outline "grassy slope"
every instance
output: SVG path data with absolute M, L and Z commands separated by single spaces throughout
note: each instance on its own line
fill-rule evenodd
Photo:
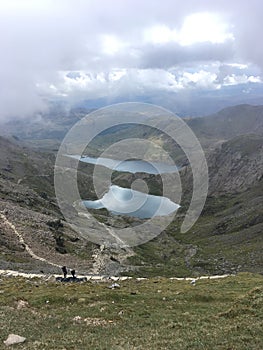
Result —
M 263 224 L 262 205 L 263 193 L 261 164 L 262 154 L 262 137 L 255 135 L 247 135 L 237 137 L 223 144 L 222 149 L 215 150 L 209 157 L 210 191 L 203 212 L 193 228 L 185 234 L 180 234 L 180 227 L 183 215 L 188 207 L 191 194 L 191 176 L 183 175 L 183 187 L 186 193 L 183 197 L 182 207 L 179 211 L 177 219 L 158 237 L 150 242 L 135 248 L 136 255 L 129 258 L 129 262 L 140 269 L 132 274 L 148 276 L 160 275 L 167 276 L 185 276 L 193 274 L 202 274 L 225 273 L 243 271 L 261 272 L 263 263 L 262 258 L 263 238 L 262 234 Z M 134 175 L 120 174 L 114 178 L 113 182 L 128 187 L 136 177 L 140 178 L 141 174 Z M 157 194 L 160 189 L 160 178 L 153 178 L 144 175 L 143 179 L 147 181 L 151 194 Z
M 195 286 L 190 285 L 189 281 L 178 281 L 161 278 L 140 281 L 132 280 L 121 282 L 121 288 L 116 290 L 107 289 L 109 283 L 64 284 L 18 278 L 4 278 L 1 284 L 0 304 L 1 322 L 0 344 L 12 333 L 27 337 L 26 343 L 19 345 L 16 349 L 79 349 L 145 349 L 179 349 L 233 349 L 244 350 L 263 349 L 263 331 L 262 327 L 263 303 L 262 275 L 242 274 L 237 276 L 219 280 L 199 280 Z M 19 310 L 16 305 L 19 300 L 28 301 L 28 306 Z M 81 318 L 76 321 L 72 320 L 77 316 Z
M 181 220 L 180 216 L 159 236 L 155 239 L 145 244 L 135 248 L 136 255 L 130 258 L 130 262 L 134 264 L 139 268 L 135 275 L 151 276 L 158 275 L 171 276 L 175 275 L 180 276 L 187 276 L 193 274 L 217 274 L 241 271 L 247 271 L 258 272 L 262 271 L 262 250 L 263 238 L 262 233 L 263 225 L 262 208 L 263 188 L 261 182 L 260 184 L 242 193 L 233 195 L 230 194 L 218 197 L 208 197 L 203 213 L 190 231 L 183 234 L 180 233 Z
M 54 154 L 46 152 L 35 152 L 30 149 L 25 147 L 20 143 L 0 137 L 0 179 L 1 179 L 27 186 L 34 190 L 38 193 L 45 197 L 50 196 L 54 197 L 53 180 L 53 166 L 55 158 Z

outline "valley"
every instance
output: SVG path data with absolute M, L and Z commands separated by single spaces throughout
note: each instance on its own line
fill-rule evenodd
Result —
M 41 133 L 41 139 L 38 133 L 26 137 L 20 127 L 19 138 L 13 136 L 1 137 L 0 174 L 1 210 L 20 231 L 35 253 L 50 260 L 56 264 L 72 266 L 82 273 L 90 273 L 97 266 L 96 272 L 103 274 L 128 274 L 134 276 L 176 276 L 180 277 L 213 274 L 236 273 L 241 271 L 262 272 L 263 219 L 262 215 L 263 197 L 262 175 L 263 163 L 263 144 L 262 133 L 263 107 L 243 105 L 229 108 L 212 116 L 201 118 L 190 118 L 187 122 L 199 137 L 206 154 L 209 170 L 209 194 L 202 214 L 192 229 L 184 234 L 180 233 L 180 226 L 191 198 L 192 182 L 192 174 L 186 158 L 179 147 L 164 135 L 160 135 L 157 131 L 135 125 L 111 130 L 104 135 L 99 135 L 84 153 L 94 157 L 98 155 L 113 142 L 119 141 L 129 137 L 141 137 L 156 142 L 173 155 L 181 177 L 183 192 L 181 205 L 175 219 L 161 234 L 150 241 L 132 249 L 132 253 L 122 248 L 107 245 L 102 249 L 97 245 L 76 234 L 64 220 L 57 205 L 53 185 L 53 170 L 56 152 L 49 147 L 50 143 L 59 142 L 58 134 Z M 34 272 L 57 272 L 53 267 L 41 263 L 37 266 L 7 227 L 1 221 L 1 267 Z M 113 185 L 129 188 L 135 180 L 145 181 L 151 195 L 162 195 L 161 176 L 139 172 L 134 173 L 113 171 L 112 176 Z M 90 210 L 98 222 L 94 232 L 100 231 L 100 224 L 109 227 L 122 228 L 141 224 L 144 220 L 123 215 L 112 215 L 106 209 Z M 79 162 L 78 185 L 82 199 L 97 200 L 92 181 L 93 165 Z M 249 119 L 249 124 L 242 123 L 245 118 Z M 67 131 L 66 123 L 61 136 Z

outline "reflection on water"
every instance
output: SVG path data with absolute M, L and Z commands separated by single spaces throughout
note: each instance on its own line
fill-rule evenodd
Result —
M 124 215 L 141 218 L 150 218 L 156 216 L 163 216 L 168 215 L 176 211 L 180 206 L 172 201 L 167 197 L 157 196 L 147 194 L 137 191 L 130 189 L 120 187 L 115 185 L 111 185 L 109 190 L 101 199 L 93 201 L 91 200 L 86 200 L 82 201 L 87 208 L 98 209 L 105 208 L 114 214 L 120 215 Z

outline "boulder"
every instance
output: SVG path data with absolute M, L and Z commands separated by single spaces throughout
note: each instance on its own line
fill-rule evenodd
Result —
M 25 342 L 26 338 L 20 336 L 15 334 L 9 334 L 7 339 L 4 342 L 5 345 L 8 346 Z

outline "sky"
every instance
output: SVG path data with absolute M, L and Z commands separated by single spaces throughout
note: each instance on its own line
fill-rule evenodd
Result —
M 18 118 L 31 118 L 42 113 L 48 112 L 51 101 L 62 102 L 72 106 L 81 106 L 104 105 L 118 101 L 142 101 L 155 103 L 183 114 L 205 114 L 218 108 L 237 103 L 263 101 L 263 41 L 261 37 L 263 30 L 262 14 L 263 10 L 263 0 L 183 0 L 15 0 L 0 0 L 0 121 Z

